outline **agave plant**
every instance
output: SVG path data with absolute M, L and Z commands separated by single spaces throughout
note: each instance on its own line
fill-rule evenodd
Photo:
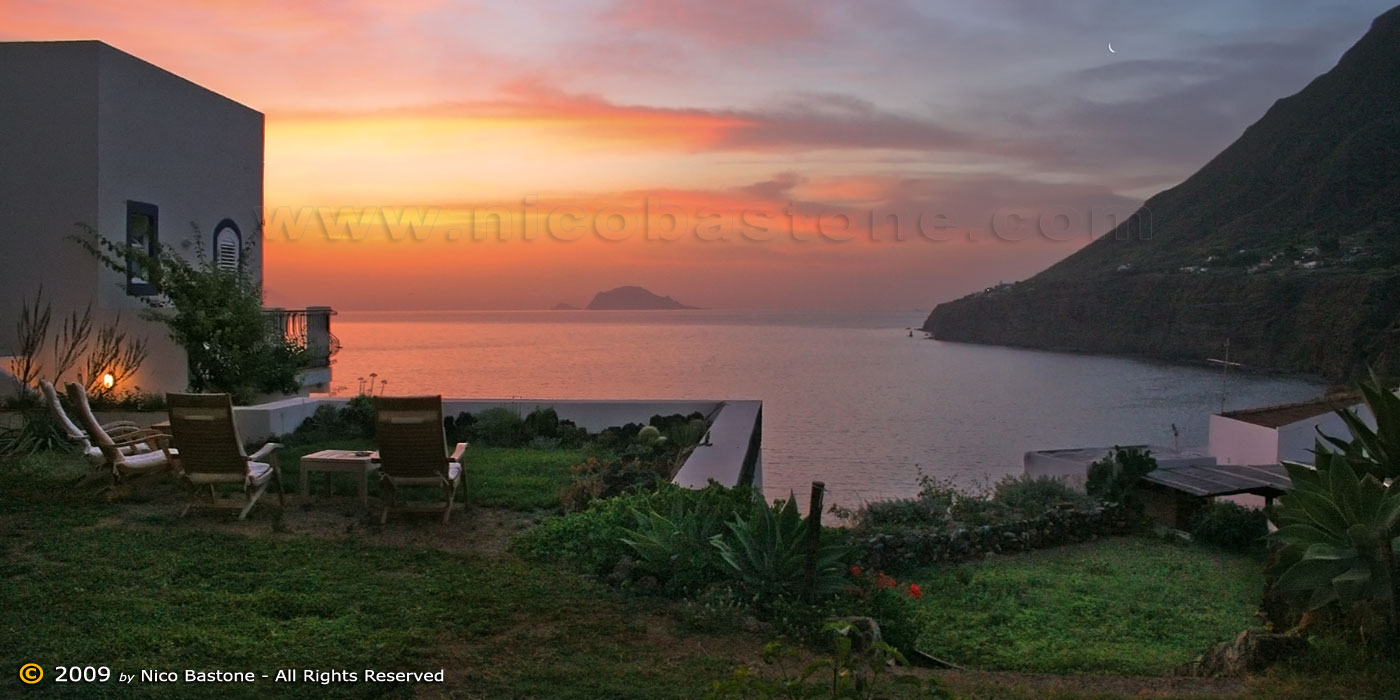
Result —
M 1278 529 L 1271 537 L 1285 545 L 1278 560 L 1282 572 L 1275 584 L 1279 589 L 1308 595 L 1307 606 L 1311 611 L 1334 603 L 1348 606 L 1360 601 L 1375 601 L 1384 609 L 1391 634 L 1400 634 L 1400 613 L 1397 609 L 1398 584 L 1397 553 L 1400 549 L 1400 480 L 1393 480 L 1387 485 L 1368 469 L 1360 476 L 1346 453 L 1327 452 L 1319 441 L 1315 469 L 1303 464 L 1285 463 L 1293 484 L 1273 516 Z
M 759 600 L 770 601 L 786 594 L 808 593 L 814 597 L 824 597 L 841 591 L 846 584 L 846 568 L 843 563 L 851 550 L 847 547 L 828 543 L 820 545 L 816 553 L 815 576 L 810 583 L 805 579 L 807 522 L 799 514 L 792 493 L 786 502 L 760 505 L 751 519 L 738 516 L 728 524 L 729 536 L 717 535 L 711 539 L 723 562 L 745 587 Z
M 711 539 L 723 532 L 726 518 L 733 514 L 733 505 L 702 491 L 688 509 L 686 500 L 677 500 L 669 515 L 661 515 L 653 507 L 644 511 L 633 508 L 632 515 L 637 527 L 626 531 L 622 541 L 634 550 L 641 568 L 673 587 L 686 591 L 698 589 L 721 575 L 722 570 L 717 551 L 710 544 Z
M 1370 382 L 1362 383 L 1359 388 L 1365 402 L 1376 422 L 1374 430 L 1351 409 L 1342 409 L 1337 412 L 1351 434 L 1350 440 L 1323 435 L 1324 439 L 1348 458 L 1351 464 L 1364 473 L 1371 474 L 1381 480 L 1400 478 L 1400 397 L 1386 388 L 1380 379 L 1372 371 Z

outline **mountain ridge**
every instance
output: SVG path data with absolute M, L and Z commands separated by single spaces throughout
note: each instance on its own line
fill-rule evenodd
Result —
M 1147 200 L 1137 214 L 1091 244 L 1027 280 L 937 305 L 922 327 L 937 339 L 1063 350 L 1117 353 L 1190 361 L 1219 356 L 1228 341 L 1233 359 L 1262 369 L 1307 372 L 1342 380 L 1371 364 L 1391 372 L 1400 365 L 1400 275 L 1400 88 L 1400 9 L 1385 11 L 1333 67 L 1295 94 L 1276 101 L 1263 116 L 1189 178 Z

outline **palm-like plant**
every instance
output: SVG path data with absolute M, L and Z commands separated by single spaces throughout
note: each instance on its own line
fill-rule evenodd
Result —
M 1352 435 L 1350 440 L 1323 435 L 1323 439 L 1346 456 L 1351 464 L 1363 473 L 1371 474 L 1381 480 L 1400 478 L 1400 397 L 1386 388 L 1380 379 L 1372 371 L 1370 382 L 1362 383 L 1359 388 L 1366 404 L 1375 420 L 1376 428 L 1372 429 L 1356 412 L 1346 408 L 1336 411 Z
M 1391 630 L 1400 633 L 1400 619 L 1397 615 L 1396 554 L 1400 547 L 1400 481 L 1386 486 L 1371 473 L 1359 477 L 1346 456 L 1318 450 L 1317 469 L 1294 463 L 1286 464 L 1293 486 L 1281 500 L 1282 506 L 1274 515 L 1279 529 L 1272 537 L 1285 545 L 1279 562 L 1286 567 L 1275 584 L 1282 590 L 1309 594 L 1307 609 L 1317 609 L 1336 602 L 1345 606 L 1367 600 L 1378 601 L 1385 610 Z
M 1284 545 L 1276 565 L 1282 572 L 1275 584 L 1279 589 L 1308 595 L 1307 606 L 1311 611 L 1334 603 L 1346 606 L 1362 601 L 1374 601 L 1383 608 L 1392 638 L 1400 639 L 1400 569 L 1396 569 L 1400 547 L 1400 441 L 1400 400 L 1374 377 L 1360 388 L 1377 424 L 1373 430 L 1349 408 L 1337 411 L 1351 433 L 1351 440 L 1327 436 L 1316 445 L 1316 468 L 1296 463 L 1284 463 L 1293 484 L 1272 516 L 1279 530 L 1270 537 Z

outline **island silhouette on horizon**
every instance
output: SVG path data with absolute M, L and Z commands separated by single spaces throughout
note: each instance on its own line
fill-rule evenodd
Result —
M 586 307 L 582 309 L 562 301 L 554 306 L 554 310 L 691 310 L 699 308 L 683 304 L 668 296 L 658 295 L 642 287 L 629 285 L 597 293 Z

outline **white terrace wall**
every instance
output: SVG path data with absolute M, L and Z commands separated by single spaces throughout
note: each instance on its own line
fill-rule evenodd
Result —
M 1259 465 L 1293 461 L 1309 464 L 1313 463 L 1313 450 L 1320 431 L 1333 437 L 1348 438 L 1349 434 L 1344 422 L 1334 413 L 1330 412 L 1277 428 L 1271 428 L 1220 415 L 1211 415 L 1209 429 L 1209 452 L 1222 464 Z M 1376 422 L 1365 404 L 1358 404 L 1351 407 L 1363 421 L 1374 428 Z
M 696 447 L 673 481 L 689 488 L 701 488 L 711 480 L 728 486 L 750 484 L 762 490 L 761 449 L 761 426 L 762 402 L 754 400 L 725 401 L 713 400 L 566 400 L 544 399 L 470 399 L 444 398 L 444 416 L 479 412 L 493 408 L 504 407 L 525 414 L 537 408 L 553 407 L 560 417 L 592 432 L 627 423 L 645 423 L 654 415 L 702 413 L 712 421 L 708 441 Z M 235 417 L 241 438 L 250 443 L 293 431 L 321 405 L 342 405 L 350 399 L 335 397 L 296 397 L 253 406 L 235 407 Z
M 1209 425 L 1209 453 L 1215 457 L 1219 464 L 1259 465 L 1274 464 L 1279 461 L 1278 435 L 1275 429 L 1219 415 L 1211 415 Z
M 1341 418 L 1334 413 L 1329 413 L 1309 420 L 1284 426 L 1278 429 L 1278 453 L 1280 461 L 1294 461 L 1309 464 L 1313 464 L 1314 458 L 1312 451 L 1319 436 L 1319 430 L 1324 434 L 1349 440 L 1350 433 Z M 1365 423 L 1374 428 L 1375 422 L 1370 410 L 1363 403 L 1351 407 Z

